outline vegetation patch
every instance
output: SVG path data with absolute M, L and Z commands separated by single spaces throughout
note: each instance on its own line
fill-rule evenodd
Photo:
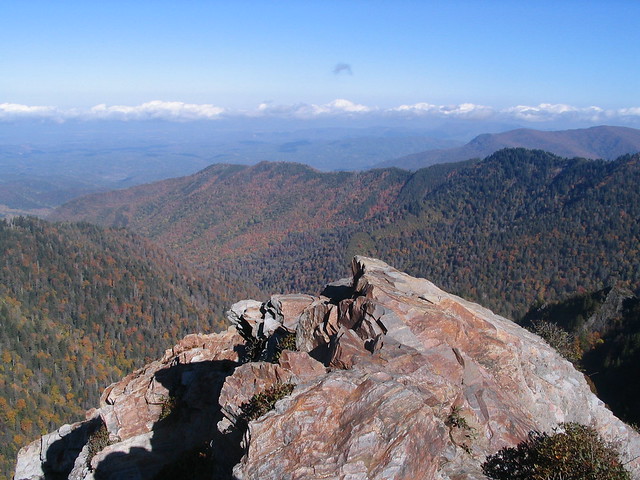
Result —
M 614 447 L 603 440 L 593 428 L 576 423 L 561 423 L 553 435 L 534 431 L 529 433 L 528 439 L 513 447 L 505 447 L 494 455 L 489 456 L 482 466 L 483 473 L 494 480 L 632 480 L 629 472 L 625 470 Z
M 159 421 L 168 418 L 171 414 L 175 412 L 178 406 L 178 400 L 176 396 L 172 395 L 163 398 L 161 406 L 162 406 L 161 412 L 159 417 Z
M 296 342 L 296 334 L 293 332 L 289 332 L 283 329 L 278 329 L 270 338 L 259 338 L 251 337 L 245 338 L 244 352 L 242 356 L 241 362 L 244 363 L 260 361 L 264 361 L 274 363 L 278 363 L 280 358 L 281 353 L 285 350 L 297 351 Z
M 470 425 L 466 419 L 461 413 L 461 408 L 458 406 L 454 406 L 451 412 L 448 416 L 445 422 L 446 425 L 451 428 L 450 433 L 451 438 L 454 443 L 462 448 L 466 453 L 471 454 L 471 442 L 477 438 L 478 434 L 476 429 Z M 454 429 L 463 434 L 461 435 L 454 435 L 453 432 Z
M 531 331 L 541 337 L 563 357 L 577 366 L 582 356 L 582 352 L 574 336 L 563 329 L 554 323 L 542 320 L 537 320 L 532 323 Z
M 461 414 L 461 408 L 458 406 L 454 406 L 451 412 L 447 418 L 446 423 L 449 426 L 462 429 L 469 430 L 471 429 L 467 421 Z
M 259 361 L 263 359 L 264 352 L 266 348 L 267 340 L 268 339 L 262 338 L 248 337 L 250 338 L 245 339 L 245 349 L 243 357 L 241 360 L 243 364 L 244 363 Z
M 296 334 L 293 332 L 286 332 L 283 336 L 279 337 L 276 341 L 275 350 L 273 356 L 273 363 L 279 362 L 281 354 L 284 350 L 297 351 L 296 340 Z
M 101 424 L 94 432 L 89 435 L 87 443 L 88 447 L 87 464 L 90 468 L 91 464 L 91 461 L 95 455 L 111 444 L 109 440 L 109 434 L 105 424 L 101 422 Z
M 277 401 L 289 395 L 293 390 L 296 385 L 289 383 L 278 383 L 263 391 L 254 395 L 249 401 L 241 405 L 242 417 L 247 423 L 260 417 L 269 411 L 273 409 Z

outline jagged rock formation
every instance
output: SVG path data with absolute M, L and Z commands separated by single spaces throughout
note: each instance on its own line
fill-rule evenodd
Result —
M 185 478 L 290 479 L 338 478 L 343 479 L 483 479 L 480 466 L 486 455 L 523 440 L 531 429 L 549 431 L 560 422 L 573 421 L 594 426 L 606 439 L 617 442 L 635 479 L 640 477 L 640 435 L 612 415 L 590 391 L 582 375 L 537 336 L 479 306 L 444 292 L 426 280 L 410 277 L 377 260 L 357 256 L 353 262 L 353 281 L 331 285 L 320 296 L 290 295 L 273 296 L 269 302 L 244 301 L 234 305 L 228 315 L 235 325 L 220 335 L 190 335 L 161 358 L 106 389 L 99 409 L 88 412 L 86 422 L 63 427 L 20 450 L 15 479 L 39 479 L 65 475 L 72 479 L 133 478 L 175 478 L 166 476 L 183 464 Z M 247 422 L 244 406 L 257 394 L 281 383 L 296 384 L 291 393 L 276 403 L 274 410 Z M 194 452 L 206 451 L 208 465 L 204 474 L 189 462 Z M 111 446 L 90 447 L 97 432 L 106 427 Z M 297 351 L 281 350 L 283 339 L 294 332 Z M 239 363 L 250 356 L 261 361 Z
M 602 305 L 587 319 L 582 329 L 585 331 L 596 331 L 604 334 L 611 326 L 612 320 L 620 315 L 624 308 L 625 301 L 634 297 L 633 293 L 629 289 L 615 284 L 607 293 Z

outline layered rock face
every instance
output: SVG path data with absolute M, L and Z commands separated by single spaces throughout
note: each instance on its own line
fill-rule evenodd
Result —
M 274 295 L 268 302 L 242 301 L 233 306 L 228 315 L 234 326 L 220 335 L 190 335 L 160 359 L 106 389 L 99 409 L 88 412 L 86 422 L 67 425 L 20 450 L 15 479 L 189 478 L 282 479 L 482 479 L 480 466 L 488 454 L 522 441 L 530 430 L 551 431 L 558 423 L 571 421 L 594 426 L 605 439 L 616 442 L 634 478 L 640 478 L 640 435 L 617 419 L 591 392 L 583 376 L 540 338 L 479 306 L 444 292 L 426 280 L 413 278 L 371 258 L 357 257 L 353 260 L 353 280 L 330 285 L 321 295 Z M 295 384 L 291 393 L 275 403 L 275 408 L 255 419 L 247 417 L 247 405 L 260 394 L 279 384 Z

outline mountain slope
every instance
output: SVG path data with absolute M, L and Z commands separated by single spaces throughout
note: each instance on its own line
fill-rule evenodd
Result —
M 123 225 L 154 240 L 193 263 L 242 276 L 263 288 L 290 292 L 318 289 L 317 275 L 309 275 L 307 265 L 325 276 L 342 276 L 345 259 L 354 254 L 369 254 L 392 262 L 413 274 L 430 277 L 449 290 L 480 301 L 499 312 L 519 318 L 539 296 L 555 301 L 581 290 L 601 289 L 615 276 L 636 288 L 640 285 L 639 243 L 640 185 L 639 155 L 626 156 L 611 162 L 561 158 L 546 152 L 507 148 L 480 162 L 438 165 L 412 173 L 393 169 L 356 173 L 323 174 L 299 165 L 264 164 L 253 167 L 214 166 L 196 175 L 119 192 L 85 197 L 57 209 L 55 218 L 83 220 L 111 225 Z
M 60 220 L 77 219 L 105 225 L 125 227 L 152 239 L 193 264 L 210 268 L 236 269 L 244 265 L 238 274 L 254 280 L 260 287 L 271 288 L 271 284 L 260 279 L 250 264 L 255 258 L 258 263 L 269 250 L 285 248 L 294 258 L 298 250 L 312 243 L 318 257 L 332 258 L 331 265 L 345 265 L 344 258 L 321 253 L 322 245 L 316 242 L 325 232 L 348 229 L 353 222 L 369 223 L 384 215 L 392 215 L 393 202 L 410 173 L 395 169 L 360 172 L 322 173 L 302 164 L 262 163 L 251 167 L 234 165 L 214 165 L 194 175 L 120 191 L 88 196 L 69 203 L 55 211 L 51 218 Z M 278 263 L 287 253 L 282 251 L 275 264 L 258 268 L 262 274 L 268 275 L 270 269 L 275 269 L 275 275 L 288 271 L 295 274 L 300 269 Z M 308 285 L 294 282 L 286 288 L 301 288 Z M 304 261 L 314 261 L 309 254 Z M 292 242 L 297 246 L 285 246 Z
M 483 158 L 503 148 L 521 147 L 531 149 L 538 149 L 550 152 L 563 157 L 578 157 L 611 160 L 625 154 L 640 152 L 640 130 L 626 127 L 600 126 L 584 129 L 557 131 L 542 131 L 531 129 L 519 129 L 496 134 L 485 134 L 478 136 L 462 147 L 447 149 L 432 150 L 406 156 L 390 161 L 379 163 L 378 167 L 396 167 L 413 170 L 439 163 L 456 162 L 474 158 Z
M 636 290 L 640 285 L 640 226 L 635 219 L 640 218 L 640 155 L 625 156 L 611 162 L 561 158 L 544 152 L 519 149 L 501 150 L 478 164 L 453 172 L 445 182 L 414 200 L 412 209 L 415 213 L 370 235 L 375 246 L 374 252 L 384 258 L 394 258 L 401 268 L 436 279 L 446 288 L 468 297 L 482 301 L 490 307 L 518 319 L 536 299 L 558 300 L 576 292 L 603 288 L 617 279 L 627 282 Z
M 84 410 L 96 402 L 104 386 L 120 377 L 127 371 L 162 353 L 167 345 L 191 331 L 209 331 L 218 329 L 224 324 L 222 310 L 242 292 L 240 281 L 229 286 L 222 281 L 203 281 L 187 271 L 151 242 L 125 231 L 101 228 L 87 224 L 54 225 L 34 219 L 16 218 L 10 221 L 0 221 L 0 365 L 0 478 L 9 478 L 9 470 L 19 446 L 64 420 L 79 419 Z

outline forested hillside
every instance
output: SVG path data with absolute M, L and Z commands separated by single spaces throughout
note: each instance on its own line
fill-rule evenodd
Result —
M 192 263 L 240 275 L 268 291 L 318 291 L 317 279 L 344 276 L 348 258 L 355 252 L 378 257 L 414 275 L 427 277 L 444 288 L 479 302 L 515 319 L 523 315 L 536 299 L 559 300 L 574 293 L 602 288 L 618 279 L 637 290 L 640 280 L 640 189 L 640 155 L 624 156 L 612 162 L 563 158 L 541 151 L 506 148 L 480 162 L 438 165 L 412 173 L 395 169 L 350 173 L 324 174 L 300 165 L 264 164 L 253 167 L 214 166 L 193 176 L 113 193 L 95 195 L 74 201 L 59 209 L 54 217 L 123 226 L 147 236 Z
M 397 215 L 395 200 L 411 173 L 395 169 L 356 172 L 322 173 L 302 164 L 262 163 L 251 167 L 236 165 L 214 165 L 194 175 L 110 193 L 87 196 L 67 204 L 55 212 L 53 219 L 67 220 L 80 219 L 98 224 L 125 227 L 150 238 L 183 259 L 197 266 L 232 272 L 255 283 L 266 291 L 317 290 L 322 278 L 334 278 L 338 271 L 346 273 L 345 248 L 336 248 L 332 240 L 324 237 L 326 233 L 349 231 L 355 223 L 373 224 L 380 219 Z M 304 272 L 312 264 L 314 272 Z
M 395 258 L 400 267 L 423 274 L 444 286 L 513 318 L 519 318 L 536 299 L 558 300 L 572 294 L 602 288 L 618 280 L 636 289 L 640 284 L 640 193 L 640 155 L 624 156 L 613 162 L 565 159 L 540 151 L 513 149 L 498 152 L 477 165 L 456 171 L 435 190 L 427 190 L 407 205 L 412 213 L 399 222 L 371 234 L 376 252 L 384 258 Z
M 166 254 L 147 240 L 123 230 L 105 229 L 87 224 L 54 225 L 34 219 L 16 218 L 10 221 L 0 221 L 0 467 L 0 478 L 8 478 L 19 447 L 64 423 L 82 419 L 85 409 L 97 404 L 99 395 L 107 385 L 159 355 L 185 334 L 198 331 L 207 332 L 218 330 L 223 323 L 223 310 L 240 296 L 248 293 L 241 288 L 241 282 L 203 281 L 189 273 Z

